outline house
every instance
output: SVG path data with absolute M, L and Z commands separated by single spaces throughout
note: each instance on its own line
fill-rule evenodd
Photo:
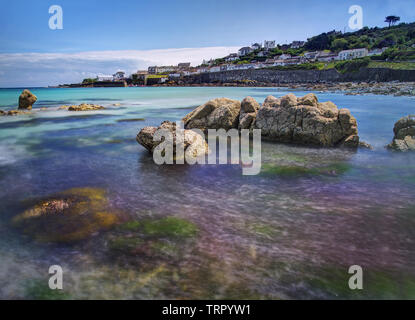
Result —
M 312 51 L 314 52 L 306 52 L 304 53 L 304 57 L 310 60 L 312 60 L 316 59 L 316 58 L 319 54 L 321 52 L 317 51 Z
M 214 64 L 214 60 L 212 59 L 208 60 L 203 60 L 202 65 L 205 65 L 210 66 Z
M 272 49 L 276 47 L 275 42 L 275 40 L 271 41 L 269 41 L 265 40 L 264 43 L 264 48 L 267 49 Z
M 148 74 L 156 74 L 157 72 L 157 66 L 152 66 L 148 67 Z
M 191 63 L 189 62 L 185 62 L 187 63 L 179 63 L 178 66 L 179 69 L 186 69 L 190 68 Z
M 291 48 L 296 49 L 297 49 L 304 46 L 305 45 L 305 41 L 293 41 L 290 45 Z
M 279 56 L 278 59 L 284 60 L 287 59 L 291 58 L 291 55 L 289 54 L 283 54 Z
M 116 81 L 117 81 L 121 80 L 125 78 L 125 72 L 123 71 L 118 71 L 114 74 L 113 75 L 113 79 L 111 80 Z
M 169 78 L 180 78 L 181 76 L 181 74 L 179 73 L 171 73 L 167 76 L 169 76 Z
M 148 71 L 144 70 L 139 70 L 135 73 L 131 74 L 131 79 L 134 80 L 144 80 L 147 75 L 148 75 Z
M 269 50 L 267 49 L 263 50 L 262 50 L 256 55 L 259 57 L 264 57 L 268 55 L 269 54 Z
M 254 51 L 253 50 L 251 47 L 242 47 L 242 48 L 238 50 L 238 55 L 240 56 L 244 56 L 249 54 Z
M 339 58 L 339 60 L 349 60 L 357 58 L 361 58 L 367 56 L 368 54 L 368 50 L 365 48 L 357 48 L 359 49 L 341 50 L 338 56 Z
M 302 58 L 303 57 L 295 56 L 297 57 L 293 57 L 282 60 L 284 61 L 286 65 L 294 65 L 303 63 Z
M 111 75 L 98 75 L 97 78 L 98 81 L 113 81 L 113 76 Z
M 338 55 L 329 51 L 330 52 L 324 51 L 320 51 L 315 57 L 316 60 L 320 62 L 329 62 L 333 61 L 338 60 Z
M 226 58 L 225 56 L 225 61 L 228 62 L 234 61 L 239 59 L 238 56 L 238 54 L 236 53 L 233 53 L 229 54 Z
M 216 67 L 211 67 L 209 70 L 209 72 L 212 72 L 210 73 L 215 72 L 220 72 L 221 71 L 221 67 L 219 66 L 214 66 Z
M 251 45 L 251 48 L 254 50 L 258 50 L 262 48 L 262 45 L 258 43 L 255 43 Z

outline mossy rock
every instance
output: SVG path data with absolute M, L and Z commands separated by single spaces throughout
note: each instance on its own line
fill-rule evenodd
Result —
M 31 280 L 26 283 L 25 287 L 25 291 L 24 295 L 26 299 L 35 300 L 67 300 L 71 299 L 71 295 L 63 290 L 53 290 L 49 288 L 48 281 L 47 279 L 43 280 L 37 279 L 35 280 Z
M 168 237 L 187 238 L 194 237 L 198 233 L 198 229 L 196 225 L 191 222 L 181 218 L 171 216 L 156 220 L 147 220 L 142 222 L 142 230 L 145 235 L 161 237 Z
M 101 189 L 91 188 L 74 188 L 38 201 L 35 205 L 13 218 L 12 223 L 16 227 L 23 230 L 23 232 L 33 237 L 35 240 L 43 242 L 60 242 L 67 243 L 82 240 L 101 230 L 108 229 L 117 223 L 118 219 L 116 214 L 108 211 L 108 202 L 105 191 Z
M 118 226 L 118 230 L 123 231 L 131 231 L 140 232 L 145 237 L 149 236 L 153 237 L 182 238 L 188 238 L 196 236 L 198 232 L 198 229 L 196 225 L 189 221 L 184 219 L 172 216 L 153 220 L 148 219 L 141 221 L 130 221 L 122 224 Z

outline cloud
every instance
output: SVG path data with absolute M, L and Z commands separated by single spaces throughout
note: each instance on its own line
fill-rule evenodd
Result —
M 190 48 L 147 50 L 92 51 L 73 53 L 20 53 L 0 54 L 0 87 L 23 87 L 44 86 L 78 82 L 87 77 L 94 77 L 98 74 L 111 74 L 120 69 L 125 71 L 129 74 L 140 69 L 145 69 L 151 65 L 176 65 L 180 62 L 190 62 L 194 65 L 199 65 L 203 59 L 218 58 L 237 51 L 238 47 L 206 47 L 202 48 Z

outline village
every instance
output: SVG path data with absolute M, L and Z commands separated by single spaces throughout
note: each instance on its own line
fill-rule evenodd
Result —
M 92 81 L 105 83 L 112 82 L 125 82 L 125 85 L 142 85 L 161 84 L 171 80 L 176 80 L 184 77 L 206 73 L 222 72 L 236 70 L 261 69 L 292 66 L 296 65 L 305 67 L 314 63 L 327 63 L 350 60 L 373 56 L 382 54 L 389 47 L 377 48 L 370 50 L 366 48 L 358 48 L 338 51 L 338 53 L 329 50 L 313 51 L 305 51 L 298 55 L 293 55 L 287 52 L 300 49 L 305 45 L 306 41 L 293 41 L 292 43 L 284 45 L 277 45 L 274 40 L 270 41 L 266 40 L 262 43 L 255 43 L 250 46 L 246 46 L 239 49 L 238 52 L 232 53 L 221 59 L 217 59 L 203 60 L 202 64 L 194 67 L 188 62 L 179 63 L 177 66 L 151 66 L 146 70 L 140 70 L 128 76 L 121 69 L 112 75 L 99 75 L 94 79 L 89 79 Z M 275 52 L 282 52 L 284 53 L 274 55 Z

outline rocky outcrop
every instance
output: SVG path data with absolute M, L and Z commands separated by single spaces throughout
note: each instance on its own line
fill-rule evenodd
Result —
M 0 110 L 0 116 L 14 116 L 18 115 L 31 114 L 31 112 L 30 111 L 18 110 L 14 110 L 4 111 Z
M 415 115 L 410 115 L 400 119 L 395 123 L 393 131 L 394 131 L 394 136 L 393 141 L 386 147 L 390 149 L 403 152 L 410 151 L 415 151 Z
M 141 130 L 138 134 L 136 138 L 137 142 L 143 146 L 152 153 L 157 146 L 164 141 L 155 141 L 154 136 L 157 130 L 166 130 L 172 133 L 173 142 L 172 140 L 173 150 L 173 156 L 176 161 L 179 159 L 178 155 L 176 153 L 176 147 L 179 145 L 184 148 L 184 156 L 191 157 L 195 159 L 201 156 L 208 154 L 209 150 L 208 146 L 203 136 L 191 130 L 181 129 L 181 134 L 177 135 L 176 123 L 168 121 L 164 121 L 158 128 L 154 127 L 146 127 Z
M 32 206 L 22 213 L 14 217 L 12 221 L 13 225 L 21 230 L 26 234 L 41 242 L 70 242 L 82 240 L 92 235 L 101 230 L 107 229 L 114 225 L 118 220 L 117 215 L 108 210 L 108 201 L 105 195 L 105 191 L 101 189 L 87 188 L 74 188 L 44 199 L 39 200 Z
M 218 98 L 209 101 L 203 105 L 201 105 L 183 118 L 184 125 L 186 129 L 200 129 L 204 131 L 208 129 L 222 129 L 228 130 L 234 128 L 238 128 L 240 111 L 241 111 L 241 102 L 239 101 L 226 98 Z
M 30 110 L 32 109 L 32 105 L 37 101 L 37 97 L 28 90 L 26 88 L 21 94 L 19 97 L 19 105 L 18 109 L 23 109 Z
M 318 102 L 317 97 L 311 93 L 303 97 L 299 98 L 292 94 L 277 98 L 271 96 L 267 97 L 262 106 L 258 112 L 255 123 L 255 128 L 262 130 L 262 136 L 270 140 L 287 143 L 294 143 L 327 147 L 342 146 L 356 148 L 359 144 L 359 140 L 356 120 L 350 113 L 349 109 L 338 109 L 336 105 L 331 102 Z
M 59 109 L 62 109 L 70 111 L 90 111 L 106 109 L 103 106 L 91 104 L 81 103 L 83 104 L 77 105 L 66 106 L 66 105 L 59 107 Z
M 239 123 L 238 128 L 241 129 L 252 129 L 254 126 L 258 110 L 259 110 L 260 106 L 259 104 L 254 98 L 250 97 L 246 97 L 241 103 L 241 108 L 239 118 Z

